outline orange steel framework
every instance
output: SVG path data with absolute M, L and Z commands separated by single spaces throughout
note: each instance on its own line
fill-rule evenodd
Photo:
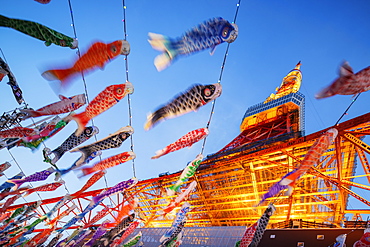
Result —
M 270 219 L 270 223 L 288 222 L 292 220 L 311 221 L 341 227 L 346 213 L 351 213 L 356 217 L 370 213 L 370 201 L 354 192 L 353 187 L 369 192 L 370 186 L 354 182 L 354 178 L 365 176 L 370 183 L 370 166 L 367 156 L 370 152 L 370 146 L 364 142 L 364 138 L 370 134 L 370 113 L 354 118 L 303 137 L 304 128 L 303 124 L 304 104 L 304 97 L 297 92 L 301 83 L 300 62 L 284 79 L 280 88 L 264 102 L 248 109 L 241 125 L 241 134 L 217 153 L 206 157 L 192 177 L 181 188 L 185 189 L 193 180 L 197 182 L 196 188 L 186 200 L 191 204 L 191 209 L 188 213 L 186 227 L 231 226 L 243 226 L 250 225 L 259 219 L 269 202 L 275 203 L 276 211 Z M 139 201 L 137 212 L 146 227 L 170 227 L 177 209 L 163 217 L 155 213 L 164 208 L 174 196 L 166 196 L 166 189 L 177 181 L 182 171 L 175 173 L 141 181 L 123 194 L 119 194 L 106 199 L 82 219 L 80 225 L 86 224 L 95 214 L 109 204 L 112 208 L 107 217 L 114 219 L 121 208 L 131 198 L 136 197 Z M 334 126 L 339 132 L 334 142 L 322 156 L 319 162 L 306 173 L 297 183 L 291 196 L 278 195 L 257 206 L 261 197 L 272 185 L 280 180 L 282 176 L 296 168 L 314 142 L 327 130 Z M 64 204 L 57 212 L 55 217 L 74 205 L 78 205 L 68 217 L 62 219 L 57 226 L 61 226 L 72 217 L 80 213 L 90 202 L 93 196 L 98 195 L 103 189 L 81 193 Z M 63 197 L 45 199 L 37 211 L 40 216 L 47 213 L 46 206 L 51 207 Z M 361 202 L 366 209 L 347 209 L 349 196 Z M 366 175 L 354 175 L 358 162 Z M 10 206 L 8 210 L 12 211 L 26 204 Z M 101 224 L 102 219 L 95 224 Z
M 204 226 L 230 226 L 249 225 L 255 222 L 266 208 L 266 204 L 256 207 L 262 195 L 285 174 L 295 168 L 313 143 L 328 128 L 312 134 L 280 143 L 273 144 L 266 148 L 262 146 L 257 150 L 245 150 L 218 157 L 209 157 L 202 162 L 195 175 L 182 187 L 186 187 L 191 181 L 196 180 L 198 184 L 195 191 L 190 195 L 188 201 L 191 205 L 191 210 L 188 214 L 187 227 Z M 370 113 L 363 115 L 339 124 L 335 126 L 339 132 L 335 142 L 322 157 L 320 162 L 299 180 L 291 196 L 282 196 L 271 198 L 267 201 L 274 202 L 276 211 L 269 221 L 273 223 L 297 219 L 333 224 L 340 228 L 346 213 L 361 214 L 370 213 L 370 209 L 348 210 L 346 206 L 350 196 L 354 197 L 365 205 L 370 206 L 370 201 L 352 191 L 353 186 L 369 192 L 370 186 L 353 182 L 356 165 L 356 156 L 358 156 L 368 178 L 370 176 L 368 159 L 365 154 L 370 152 L 370 146 L 361 140 L 363 136 L 370 135 Z M 98 211 L 108 204 L 114 204 L 110 213 L 113 218 L 128 198 L 133 196 L 139 199 L 138 215 L 145 221 L 152 220 L 145 226 L 150 227 L 170 226 L 175 213 L 169 214 L 164 217 L 153 218 L 156 212 L 166 206 L 170 197 L 165 196 L 165 189 L 176 182 L 181 171 L 166 176 L 140 181 L 134 188 L 130 189 L 124 194 L 113 196 L 100 204 L 95 211 L 86 215 L 81 223 L 87 223 L 94 215 Z M 86 192 L 66 203 L 57 213 L 58 214 L 75 204 L 79 206 L 71 214 L 76 216 L 90 201 L 92 197 L 100 193 L 103 189 Z M 46 214 L 45 206 L 54 204 L 63 197 L 45 199 L 38 211 L 40 215 Z M 26 204 L 10 206 L 9 210 L 13 210 Z

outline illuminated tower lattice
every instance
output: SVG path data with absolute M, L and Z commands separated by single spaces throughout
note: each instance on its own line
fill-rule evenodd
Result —
M 304 96 L 298 92 L 302 77 L 299 64 L 285 77 L 275 94 L 271 94 L 264 102 L 248 108 L 242 121 L 240 135 L 215 154 L 208 155 L 199 167 L 195 175 L 181 187 L 185 189 L 194 179 L 197 183 L 195 191 L 189 195 L 188 201 L 191 205 L 186 227 L 235 226 L 244 226 L 253 224 L 260 217 L 268 202 L 273 202 L 277 210 L 270 220 L 272 227 L 296 219 L 331 225 L 335 227 L 341 227 L 346 213 L 353 213 L 354 215 L 369 214 L 370 202 L 356 193 L 352 189 L 370 190 L 370 186 L 354 182 L 359 175 L 355 175 L 356 166 L 361 162 L 360 168 L 369 181 L 370 168 L 367 156 L 370 152 L 370 146 L 364 142 L 364 138 L 370 134 L 370 112 L 334 126 L 339 133 L 335 141 L 323 155 L 318 163 L 305 174 L 297 183 L 292 195 L 269 198 L 263 205 L 256 206 L 265 192 L 284 175 L 298 166 L 313 143 L 328 129 L 332 127 L 304 136 Z M 146 227 L 169 227 L 177 210 L 163 217 L 156 217 L 156 213 L 167 205 L 170 197 L 166 196 L 166 189 L 177 181 L 181 171 L 175 173 L 142 181 L 124 194 L 115 195 L 104 201 L 81 220 L 80 225 L 86 223 L 107 204 L 112 204 L 111 210 L 106 217 L 113 218 L 128 199 L 135 197 L 139 200 L 138 212 Z M 58 211 L 56 216 L 75 204 L 77 208 L 72 210 L 71 217 L 77 214 L 90 203 L 91 198 L 100 193 L 102 189 L 83 193 L 70 200 Z M 41 215 L 46 213 L 45 205 L 53 206 L 60 198 L 45 199 L 37 212 Z M 365 209 L 347 209 L 349 196 L 359 200 Z M 15 210 L 23 205 L 13 205 L 8 210 Z M 102 220 L 95 224 L 101 224 Z

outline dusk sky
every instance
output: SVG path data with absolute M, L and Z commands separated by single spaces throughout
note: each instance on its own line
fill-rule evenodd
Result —
M 303 79 L 300 91 L 306 96 L 305 113 L 305 135 L 333 126 L 352 101 L 353 96 L 339 96 L 318 100 L 313 95 L 330 83 L 338 76 L 338 70 L 342 62 L 348 61 L 355 73 L 369 66 L 370 59 L 370 2 L 366 0 L 347 1 L 343 0 L 314 1 L 272 0 L 259 1 L 243 0 L 240 5 L 236 21 L 239 28 L 239 36 L 230 46 L 221 81 L 223 92 L 216 102 L 203 155 L 216 153 L 238 135 L 243 115 L 248 107 L 264 101 L 280 84 L 283 78 L 300 60 Z M 173 38 L 180 36 L 193 27 L 213 17 L 222 17 L 232 22 L 234 18 L 238 1 L 226 0 L 175 1 L 171 0 L 154 1 L 126 0 L 126 14 L 127 40 L 131 46 L 131 52 L 128 56 L 128 79 L 134 86 L 134 92 L 130 97 L 131 103 L 134 151 L 136 155 L 135 164 L 136 177 L 140 180 L 156 177 L 163 172 L 173 173 L 182 169 L 201 152 L 203 141 L 192 146 L 169 154 L 155 160 L 150 159 L 156 152 L 192 130 L 206 126 L 211 112 L 212 102 L 198 110 L 160 123 L 148 132 L 143 128 L 147 115 L 196 83 L 209 84 L 218 82 L 227 44 L 218 45 L 212 56 L 205 50 L 177 60 L 165 70 L 158 72 L 153 63 L 155 57 L 161 53 L 152 48 L 148 42 L 148 32 L 163 34 Z M 0 27 L 0 38 L 1 57 L 5 59 L 17 80 L 27 104 L 36 109 L 60 100 L 49 84 L 41 75 L 45 70 L 73 64 L 77 57 L 76 50 L 55 45 L 45 46 L 43 42 L 10 28 Z M 124 38 L 122 1 L 104 0 L 72 1 L 73 17 L 80 50 L 83 54 L 92 43 L 98 40 L 107 43 Z M 53 0 L 48 4 L 41 4 L 33 0 L 1 1 L 0 15 L 37 22 L 74 38 L 70 8 L 67 0 Z M 5 173 L 8 178 L 23 170 L 27 176 L 48 168 L 49 164 L 43 162 L 42 145 L 35 153 L 24 147 L 0 150 L 0 163 L 9 162 L 13 165 Z M 103 70 L 98 69 L 84 76 L 90 101 L 109 85 L 125 83 L 126 71 L 124 56 L 120 56 L 107 64 Z M 100 130 L 97 141 L 129 124 L 128 97 L 95 118 L 94 123 Z M 133 163 L 130 161 L 107 170 L 106 181 L 102 179 L 90 189 L 97 189 L 114 185 L 133 176 Z M 0 84 L 1 114 L 19 107 L 5 78 Z M 367 113 L 370 100 L 370 92 L 361 94 L 341 122 Z M 46 146 L 53 150 L 75 131 L 77 125 L 73 120 L 60 132 L 45 142 Z M 71 172 L 63 177 L 70 193 L 80 189 L 89 177 L 77 178 L 78 173 Z M 79 76 L 61 94 L 68 97 L 85 92 L 83 80 Z M 66 153 L 56 164 L 61 168 L 67 168 L 79 157 L 80 153 Z M 130 140 L 126 140 L 120 148 L 103 151 L 102 159 L 130 150 Z M 40 194 L 43 199 L 65 195 L 65 189 L 61 187 L 54 192 L 47 192 Z M 366 205 L 351 199 L 348 208 L 366 208 Z M 52 176 L 44 182 L 32 183 L 34 187 L 54 181 Z M 40 199 L 36 194 L 25 198 L 28 202 Z M 362 167 L 358 164 L 357 175 L 364 174 Z M 367 179 L 356 179 L 355 182 L 367 184 Z M 365 191 L 356 191 L 366 199 Z M 15 203 L 25 203 L 24 199 L 18 199 Z M 82 145 L 96 141 L 92 138 Z M 75 112 L 84 111 L 85 105 Z M 1 184 L 7 177 L 0 177 Z

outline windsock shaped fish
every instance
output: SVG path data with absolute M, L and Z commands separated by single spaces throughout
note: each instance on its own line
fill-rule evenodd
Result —
M 288 173 L 278 182 L 269 188 L 268 192 L 265 193 L 262 197 L 258 205 L 260 205 L 268 198 L 273 197 L 278 194 L 279 194 L 279 192 L 288 188 L 287 195 L 292 193 L 295 182 L 293 182 L 288 185 L 281 185 L 281 181 L 287 176 L 291 174 L 289 173 Z
M 78 44 L 77 40 L 73 38 L 69 37 L 50 28 L 35 22 L 25 20 L 10 18 L 0 15 L 0 26 L 12 28 L 25 34 L 40 40 L 45 41 L 45 46 L 50 46 L 52 43 L 59 46 L 65 47 L 69 47 L 73 49 L 77 48 Z
M 61 120 L 58 116 L 55 118 L 44 127 L 39 134 L 28 137 L 26 137 L 22 138 L 23 141 L 18 145 L 20 146 L 24 146 L 29 148 L 33 151 L 37 149 L 42 142 L 50 138 L 56 134 L 64 128 L 69 122 L 70 121 L 65 119 Z
M 58 234 L 53 238 L 52 238 L 46 247 L 53 247 L 57 244 L 59 240 L 63 235 L 64 234 L 60 233 Z
M 11 164 L 8 162 L 4 162 L 6 163 L 0 164 L 0 173 L 2 173 L 6 170 L 11 167 Z
M 259 243 L 262 238 L 268 224 L 270 218 L 276 210 L 276 209 L 273 204 L 269 204 L 264 213 L 258 221 L 258 225 L 252 240 L 249 246 L 250 247 L 257 247 Z
M 0 81 L 2 81 L 2 79 L 9 73 L 7 71 L 0 67 Z
M 95 214 L 95 216 L 84 225 L 84 228 L 88 228 L 92 226 L 98 221 L 104 217 L 114 209 L 110 206 L 105 206 L 104 208 Z
M 110 157 L 103 160 L 95 164 L 91 167 L 87 167 L 81 168 L 83 175 L 79 177 L 81 177 L 99 171 L 105 170 L 112 167 L 126 162 L 135 158 L 136 158 L 135 152 L 129 151 L 128 152 L 124 152 Z
M 59 69 L 54 69 L 46 71 L 41 75 L 48 80 L 56 80 L 61 81 L 63 87 L 67 82 L 78 73 L 86 73 L 94 70 L 98 68 L 103 69 L 106 63 L 112 60 L 120 55 L 128 55 L 130 51 L 130 46 L 128 42 L 124 40 L 118 40 L 107 44 L 99 41 L 92 44 L 84 54 L 77 59 L 71 67 Z
M 201 128 L 189 132 L 173 143 L 168 145 L 164 149 L 157 151 L 155 156 L 151 157 L 151 159 L 156 159 L 167 154 L 171 152 L 173 152 L 186 147 L 190 147 L 195 143 L 203 139 L 207 136 L 208 136 L 209 132 L 208 128 Z
M 128 189 L 137 184 L 138 180 L 138 179 L 134 177 L 126 181 L 123 181 L 119 183 L 105 191 L 102 192 L 98 195 L 92 198 L 92 202 L 96 203 L 102 200 L 108 196 L 123 192 L 124 191 L 127 189 Z
M 16 80 L 7 63 L 1 58 L 0 59 L 0 67 L 6 74 L 9 80 L 10 81 L 6 83 L 11 87 L 14 96 L 18 104 L 22 104 L 24 101 L 22 94 L 22 91 L 19 86 Z M 1 19 L 1 16 L 0 18 Z M 1 20 L 0 21 L 1 23 Z
M 58 242 L 55 247 L 64 247 L 66 245 L 69 238 L 67 237 L 63 239 Z
M 20 230 L 22 231 L 17 231 L 16 233 L 8 235 L 10 239 L 10 240 L 7 245 L 10 246 L 14 247 L 15 246 L 20 246 L 22 242 L 20 239 L 24 237 L 23 234 L 26 230 Z
M 0 190 L 3 190 L 14 187 L 14 183 L 12 183 L 7 181 L 5 182 L 1 185 L 0 186 Z M 16 179 L 20 179 L 24 177 L 24 173 L 22 172 L 19 173 L 9 179 L 10 180 Z
M 5 190 L 0 193 L 0 198 L 1 200 L 10 195 L 22 194 L 26 191 L 32 187 L 30 186 L 27 186 L 23 187 L 13 191 L 10 191 L 10 188 Z
M 9 212 L 6 212 L 0 215 L 0 222 L 2 223 L 4 220 L 7 225 L 8 222 L 9 223 L 10 220 L 13 220 L 11 219 L 8 218 L 12 215 L 12 212 L 8 211 Z M 9 221 L 5 221 L 6 220 L 8 220 L 9 219 Z
M 74 216 L 74 217 L 70 219 L 67 223 L 64 224 L 62 228 L 55 230 L 60 233 L 72 226 L 76 224 L 78 221 L 82 219 L 83 218 L 77 217 L 79 216 Z M 85 209 L 86 211 L 86 208 Z
M 196 181 L 192 181 L 186 190 L 184 191 L 168 204 L 163 210 L 159 210 L 157 213 L 161 215 L 165 215 L 172 211 L 174 208 L 178 207 L 181 203 L 182 202 L 187 199 L 189 195 L 196 187 L 197 183 Z
M 13 219 L 19 215 L 23 212 L 24 212 L 26 208 L 25 204 L 24 206 L 20 207 L 15 210 L 14 211 L 14 212 L 3 222 L 8 223 Z
M 184 219 L 177 227 L 170 237 L 168 238 L 159 245 L 159 247 L 165 247 L 179 235 L 183 229 L 186 222 L 186 216 Z
M 89 103 L 84 112 L 78 114 L 74 114 L 68 117 L 76 121 L 78 125 L 78 130 L 77 128 L 76 135 L 78 136 L 82 133 L 85 127 L 90 120 L 103 112 L 107 110 L 117 103 L 128 94 L 133 94 L 133 86 L 131 82 L 127 82 L 123 84 L 112 85 L 107 87 L 100 93 Z
M 28 243 L 28 246 L 39 246 L 46 241 L 49 236 L 53 231 L 54 229 L 52 228 L 48 228 L 50 229 L 45 229 L 38 234 L 33 237 Z
M 19 218 L 15 221 L 15 224 L 19 225 L 20 224 L 29 220 L 34 217 L 37 217 L 38 213 L 37 212 L 33 212 L 35 213 L 30 214 L 23 218 L 23 216 Z
M 59 116 L 54 117 L 49 123 L 43 124 L 39 129 L 39 133 L 35 134 L 34 135 L 22 138 L 25 141 L 29 142 L 33 142 L 41 139 L 44 140 L 52 136 L 65 126 L 68 122 L 70 120 L 66 120 L 66 121 L 62 119 L 61 120 Z
M 344 247 L 346 246 L 345 243 L 347 235 L 348 234 L 340 234 L 340 235 L 336 237 L 336 241 L 333 246 L 334 247 Z
M 12 197 L 8 199 L 7 199 L 0 209 L 0 213 L 4 213 L 9 207 L 11 205 L 19 198 L 22 196 L 20 195 L 16 195 Z
M 246 229 L 241 240 L 236 243 L 235 247 L 248 247 L 249 245 L 252 241 L 254 235 L 256 231 L 258 225 L 258 221 Z
M 333 142 L 338 133 L 338 132 L 335 128 L 331 128 L 316 140 L 316 141 L 311 147 L 306 154 L 303 160 L 298 167 L 281 178 L 281 180 L 273 185 L 268 192 L 263 195 L 261 200 L 258 205 L 259 205 L 268 198 L 277 195 L 281 190 L 288 189 L 285 195 L 291 195 L 296 181 L 306 173 L 308 169 L 310 169 L 313 165 L 317 163 L 322 155 L 329 147 Z
M 87 164 L 93 159 L 101 155 L 103 153 L 100 151 L 95 151 L 97 152 L 92 152 L 86 159 L 77 165 L 76 165 L 80 160 L 82 158 L 77 159 L 69 168 L 65 169 L 57 169 L 56 174 L 55 181 L 57 181 L 61 178 L 60 177 L 66 174 L 72 170 L 73 170 L 83 165 Z
M 366 247 L 370 246 L 370 229 L 369 227 L 364 230 L 364 233 L 360 239 L 354 243 L 353 247 Z
M 318 162 L 320 158 L 323 154 L 329 147 L 332 144 L 338 133 L 338 130 L 334 128 L 331 128 L 322 135 L 316 141 L 311 147 L 300 164 L 296 169 L 296 170 L 286 177 L 279 183 L 282 185 L 288 185 L 298 179 L 306 173 L 308 169 L 309 169 L 315 164 Z
M 56 182 L 48 184 L 47 184 L 33 188 L 29 189 L 25 191 L 25 195 L 23 196 L 27 196 L 35 192 L 48 191 L 53 191 L 55 190 L 65 183 L 64 181 L 59 181 L 61 182 Z
M 185 202 L 180 209 L 176 214 L 176 216 L 172 223 L 171 227 L 165 233 L 160 239 L 160 240 L 158 241 L 163 242 L 171 237 L 177 228 L 184 220 L 187 213 L 189 212 L 190 208 L 190 204 L 187 202 Z
M 51 227 L 55 227 L 58 222 L 59 221 L 64 217 L 68 215 L 76 208 L 77 208 L 77 205 L 73 204 L 75 205 L 73 205 L 66 210 L 61 213 L 57 216 L 51 220 L 49 222 L 45 223 L 45 226 L 49 225 Z M 48 214 L 45 215 L 49 216 Z
M 354 74 L 352 67 L 347 63 L 349 62 L 344 62 L 340 69 L 339 77 L 330 85 L 319 92 L 314 96 L 318 99 L 329 97 L 336 95 L 353 95 L 361 93 L 370 90 L 370 66 Z
M 226 20 L 220 17 L 216 17 L 202 23 L 188 31 L 181 37 L 174 39 L 159 34 L 151 33 L 148 34 L 149 38 L 149 42 L 153 48 L 163 52 L 163 54 L 159 55 L 155 58 L 154 63 L 158 71 L 163 70 L 171 64 L 173 60 L 182 55 L 187 55 L 210 48 L 212 54 L 216 46 L 224 42 L 230 43 L 234 42 L 238 35 L 238 28 L 236 24 L 230 23 Z
M 175 194 L 175 192 L 177 192 L 181 185 L 191 177 L 194 176 L 195 173 L 201 162 L 203 158 L 203 156 L 202 154 L 198 154 L 196 158 L 187 165 L 181 174 L 180 177 L 176 183 L 167 189 L 167 196 L 171 196 Z
M 27 206 L 26 210 L 23 212 L 21 217 L 18 218 L 20 219 L 27 216 L 29 214 L 37 209 L 42 203 L 42 201 L 40 200 L 38 201 L 37 201 Z
M 77 236 L 78 236 L 83 229 L 82 226 L 78 226 L 72 233 L 68 238 L 67 236 L 67 240 L 66 242 L 67 244 Z
M 108 219 L 103 222 L 102 223 L 94 233 L 92 237 L 91 237 L 89 241 L 84 244 L 85 247 L 89 247 L 93 246 L 93 245 L 96 241 L 98 239 L 103 236 L 106 232 L 108 228 L 107 227 L 107 223 L 108 225 L 109 221 Z
M 72 197 L 68 194 L 67 193 L 64 197 L 59 200 L 49 212 L 44 215 L 50 220 L 53 214 L 57 212 L 58 208 L 59 209 L 66 204 L 66 202 L 70 200 L 71 198 Z
M 59 95 L 60 101 L 47 105 L 37 110 L 27 109 L 20 109 L 21 112 L 24 113 L 24 117 L 21 119 L 23 120 L 27 119 L 31 117 L 37 117 L 49 115 L 56 115 L 64 113 L 68 113 L 75 110 L 79 109 L 82 106 L 86 104 L 86 99 L 85 94 L 80 94 L 70 97 L 66 97 L 62 95 Z
M 175 238 L 166 245 L 168 247 L 179 247 L 182 243 L 182 241 L 183 231 L 181 231 Z
M 70 135 L 61 145 L 52 151 L 51 152 L 49 148 L 44 148 L 43 153 L 45 160 L 54 164 L 64 155 L 64 153 L 68 151 L 86 141 L 91 137 L 99 132 L 98 128 L 94 126 L 89 126 L 91 127 L 86 127 L 81 135 L 77 136 L 75 132 Z M 54 156 L 51 160 L 50 156 Z
M 75 236 L 74 239 L 71 240 L 68 244 L 68 246 L 80 246 L 81 242 L 91 233 L 91 230 L 83 230 L 78 234 L 80 235 Z
M 140 230 L 138 234 L 137 234 L 133 237 L 127 241 L 123 244 L 123 247 L 130 247 L 136 245 L 139 241 L 142 236 L 142 232 Z
M 51 0 L 34 0 L 37 2 L 42 3 L 40 4 L 45 4 L 50 3 Z
M 13 183 L 15 184 L 15 189 L 16 189 L 21 185 L 26 182 L 33 182 L 46 180 L 51 174 L 55 172 L 54 168 L 51 167 L 47 169 L 40 172 L 37 172 L 33 174 L 22 179 L 12 179 L 7 181 Z
M 82 193 L 92 186 L 94 184 L 107 173 L 105 172 L 107 171 L 103 170 L 96 173 L 92 176 L 89 179 L 81 189 L 73 194 L 71 196 L 75 198 L 79 196 Z
M 35 129 L 23 127 L 14 127 L 14 128 L 6 130 L 0 131 L 0 138 L 19 138 L 31 136 L 38 134 L 38 133 Z
M 139 223 L 139 221 L 134 221 L 134 222 L 129 225 L 129 226 L 124 232 L 121 237 L 114 239 L 110 246 L 113 247 L 118 247 L 128 236 L 132 234 L 134 230 L 138 227 Z
M 114 224 L 113 222 L 113 227 L 117 225 L 123 218 L 129 215 L 130 211 L 135 209 L 138 205 L 139 200 L 136 198 L 133 199 L 128 201 L 128 204 L 122 206 L 117 215 L 115 218 L 116 223 Z M 111 225 L 110 223 L 109 227 Z
M 127 126 L 121 128 L 117 131 L 114 133 L 109 135 L 109 136 L 91 144 L 85 146 L 79 147 L 70 151 L 71 152 L 76 152 L 78 151 L 82 153 L 81 157 L 75 162 L 75 166 L 74 168 L 80 167 L 85 160 L 91 155 L 95 152 L 112 148 L 116 148 L 121 146 L 124 141 L 134 132 L 133 128 L 131 126 Z
M 98 206 L 102 200 L 95 202 L 91 201 L 80 214 L 77 215 L 70 219 L 62 228 L 57 230 L 59 232 L 61 232 L 72 226 L 83 219 L 87 213 L 88 213 Z M 82 226 L 81 227 L 82 229 Z
M 44 215 L 40 217 L 34 221 L 29 225 L 25 226 L 24 228 L 28 230 L 25 234 L 26 235 L 32 233 L 35 228 L 35 226 L 36 226 L 47 219 L 48 218 Z
M 100 242 L 102 245 L 103 246 L 108 246 L 108 245 L 113 239 L 116 236 L 128 228 L 135 218 L 135 214 L 132 214 L 122 220 L 117 226 L 107 232 L 100 238 Z
M 200 107 L 215 99 L 221 95 L 222 91 L 222 87 L 220 83 L 219 83 L 205 85 L 197 84 L 188 89 L 186 92 L 182 93 L 177 96 L 171 101 L 165 105 L 158 108 L 155 112 L 148 115 L 147 120 L 144 126 L 145 131 L 150 129 L 160 122 L 170 118 L 174 118 L 193 111 L 197 111 Z

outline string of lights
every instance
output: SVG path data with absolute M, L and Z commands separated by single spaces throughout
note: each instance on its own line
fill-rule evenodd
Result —
M 218 79 L 218 83 L 221 83 L 224 70 L 226 62 L 227 57 L 229 52 L 230 43 L 228 43 L 227 46 L 223 59 L 221 67 L 220 74 Z M 209 119 L 206 125 L 206 128 L 209 128 L 214 112 L 215 105 L 216 101 L 216 99 L 214 99 L 212 103 Z M 239 11 L 241 0 L 238 0 L 238 2 L 236 5 L 235 15 L 234 16 L 233 23 L 236 23 L 237 16 Z M 203 144 L 202 145 L 200 154 L 203 154 L 207 138 L 206 136 L 203 140 Z
M 123 18 L 124 36 L 124 40 L 127 40 L 127 36 L 126 15 L 126 10 L 127 8 L 124 0 L 122 0 L 123 12 Z M 129 93 L 127 96 L 128 107 L 129 119 L 129 126 L 132 126 L 132 117 L 131 98 Z M 125 69 L 126 81 L 129 81 L 128 59 L 128 55 L 125 55 Z M 134 152 L 134 146 L 133 137 L 134 136 L 130 135 L 130 143 L 131 151 Z M 135 161 L 134 160 L 136 159 L 132 159 L 132 162 L 133 176 L 136 177 Z

